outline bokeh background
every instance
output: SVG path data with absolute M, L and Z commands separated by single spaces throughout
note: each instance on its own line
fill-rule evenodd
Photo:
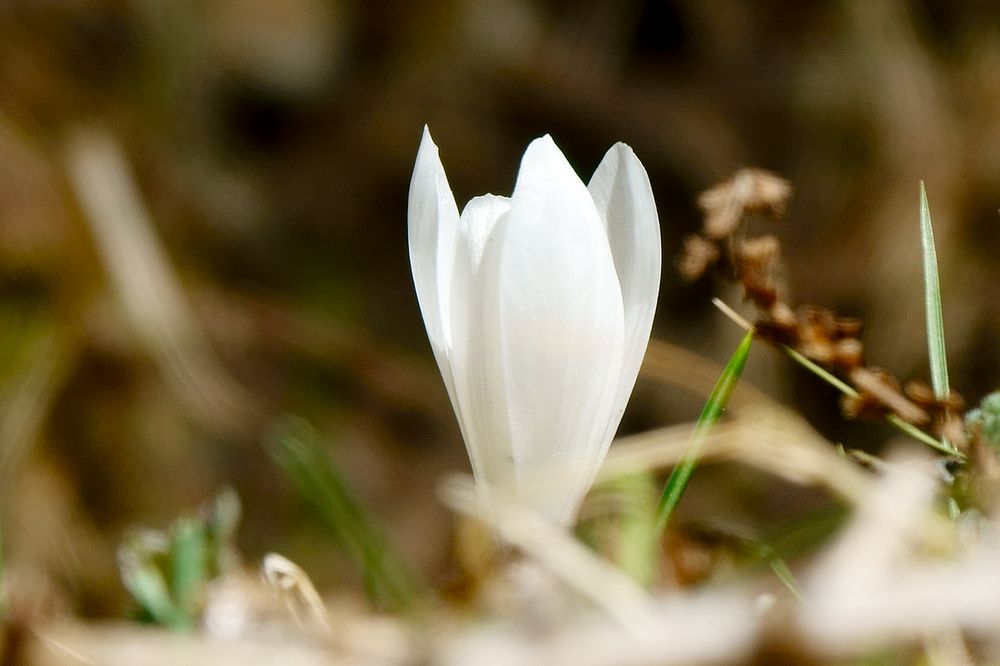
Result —
M 301 563 L 323 589 L 355 589 L 358 576 L 325 532 L 319 530 L 261 444 L 278 418 L 292 413 L 312 421 L 354 487 L 414 562 L 439 582 L 448 576 L 453 523 L 435 498 L 435 482 L 444 472 L 468 469 L 463 446 L 425 337 L 409 274 L 405 214 L 408 183 L 422 126 L 431 126 L 459 204 L 481 192 L 510 193 L 521 151 L 532 137 L 551 132 L 585 180 L 613 141 L 629 142 L 649 171 L 661 213 L 665 269 L 654 335 L 721 363 L 740 335 L 709 303 L 714 294 L 737 304 L 740 294 L 712 279 L 685 285 L 671 269 L 683 235 L 699 228 L 695 195 L 743 166 L 764 166 L 791 180 L 796 191 L 786 219 L 767 230 L 781 238 L 790 302 L 816 302 L 865 319 L 868 359 L 904 378 L 927 376 L 918 229 L 918 181 L 926 180 L 937 238 L 953 386 L 974 401 L 1000 381 L 1000 6 L 990 2 L 861 0 L 838 3 L 634 0 L 618 1 L 465 0 L 419 2 L 326 0 L 0 0 L 0 487 L 7 566 L 53 603 L 93 615 L 119 615 L 125 597 L 115 569 L 115 547 L 134 524 L 162 526 L 231 485 L 244 501 L 240 547 L 249 565 L 274 549 Z M 875 446 L 890 434 L 879 426 L 842 423 L 833 392 L 767 349 L 755 350 L 748 379 L 777 399 L 797 407 L 831 438 Z M 679 423 L 697 415 L 698 395 L 641 379 L 623 430 Z M 752 514 L 747 497 L 786 508 L 790 496 L 750 478 L 751 489 L 730 503 Z

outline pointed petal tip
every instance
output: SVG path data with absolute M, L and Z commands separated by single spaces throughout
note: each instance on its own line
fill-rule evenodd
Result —
M 546 150 L 554 150 L 562 154 L 550 133 L 547 133 L 532 140 L 528 145 L 525 151 L 526 155 L 529 151 Z
M 563 152 L 558 146 L 550 134 L 546 134 L 531 141 L 526 148 L 522 157 L 517 180 L 517 184 L 525 184 L 529 181 L 534 181 L 538 184 L 553 177 L 579 183 L 585 187 L 575 170 Z M 518 188 L 516 183 L 515 188 L 515 195 Z
M 432 151 L 437 154 L 438 148 L 432 137 L 428 127 L 425 123 L 422 130 L 420 144 L 418 150 L 418 160 L 420 156 L 428 151 Z
M 616 157 L 621 164 L 634 165 L 644 169 L 641 161 L 636 154 L 634 150 L 630 145 L 623 142 L 615 142 L 608 151 L 608 155 L 612 155 Z
M 510 197 L 489 193 L 478 195 L 469 200 L 461 212 L 461 215 L 465 215 L 467 211 L 473 211 L 479 208 L 494 205 L 509 207 Z

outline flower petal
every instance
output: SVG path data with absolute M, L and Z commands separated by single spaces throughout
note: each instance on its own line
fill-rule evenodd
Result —
M 430 342 L 453 405 L 457 405 L 450 363 L 450 306 L 449 295 L 456 241 L 459 231 L 459 217 L 457 207 L 438 154 L 438 149 L 425 126 L 410 185 L 408 211 L 409 254 L 416 292 Z
M 496 222 L 505 214 L 509 212 L 511 205 L 511 198 L 490 194 L 475 197 L 470 200 L 462 212 L 459 227 L 459 245 L 464 247 L 469 253 L 473 268 L 477 268 L 483 256 L 486 244 Z
M 511 455 L 517 499 L 533 506 L 555 522 L 565 524 L 572 519 L 609 446 L 608 421 L 614 409 L 624 347 L 624 319 L 621 292 L 604 227 L 588 191 L 549 136 L 533 141 L 525 152 L 508 213 L 501 228 L 494 231 L 497 247 L 497 284 L 485 286 L 483 306 L 486 317 L 496 316 L 496 328 L 484 323 L 482 349 L 486 369 L 486 395 L 504 395 L 510 424 Z M 488 248 L 481 271 L 487 275 L 491 253 Z
M 650 184 L 646 171 L 630 147 L 619 142 L 609 150 L 593 175 L 588 187 L 606 229 L 623 297 L 625 322 L 625 352 L 610 436 L 616 431 L 634 385 L 649 339 L 659 289 L 661 265 L 661 250 L 659 222 Z
M 451 288 L 451 316 L 452 364 L 458 406 L 456 406 L 472 467 L 481 484 L 504 485 L 511 475 L 509 424 L 503 394 L 489 394 L 490 385 L 483 380 L 484 375 L 496 372 L 486 366 L 486 361 L 496 357 L 483 354 L 481 341 L 495 340 L 496 314 L 483 310 L 485 290 L 495 291 L 498 283 L 496 229 L 502 228 L 504 217 L 510 209 L 510 199 L 487 194 L 470 200 L 462 214 Z

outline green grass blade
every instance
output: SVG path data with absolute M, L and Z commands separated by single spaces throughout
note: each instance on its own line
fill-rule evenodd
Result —
M 831 504 L 797 517 L 772 529 L 760 540 L 756 542 L 755 555 L 758 560 L 766 563 L 773 573 L 793 596 L 801 602 L 805 603 L 801 586 L 787 564 L 787 559 L 813 551 L 822 544 L 826 544 L 831 536 L 842 527 L 848 515 L 848 510 L 844 505 Z
M 801 587 L 784 560 L 776 556 L 774 556 L 768 559 L 769 566 L 774 574 L 790 593 L 800 602 L 805 602 Z
M 814 374 L 822 379 L 845 395 L 856 397 L 860 394 L 854 388 L 802 354 L 790 347 L 782 345 L 782 350 L 793 360 Z
M 935 439 L 930 435 L 895 415 L 891 414 L 884 419 L 892 426 L 911 437 L 941 453 L 947 454 L 959 460 L 965 461 L 965 456 L 950 445 Z M 841 380 L 817 364 L 790 347 L 783 345 L 780 347 L 790 358 L 846 395 L 856 397 L 860 394 L 851 386 Z
M 697 465 L 706 434 L 722 416 L 731 395 L 740 378 L 748 357 L 753 338 L 753 332 L 747 332 L 728 363 L 704 406 L 682 460 L 673 470 L 667 482 L 658 506 L 656 532 L 658 536 L 662 535 L 673 512 L 678 504 Z
M 426 588 L 393 549 L 387 539 L 348 488 L 343 476 L 318 442 L 316 434 L 306 422 L 298 419 L 287 419 L 277 428 L 268 442 L 269 451 L 276 462 L 285 469 L 299 493 L 313 508 L 325 527 L 334 535 L 361 570 L 373 596 L 387 606 L 397 610 L 421 608 L 426 600 Z
M 935 246 L 930 212 L 924 182 L 920 181 L 920 217 L 925 293 L 926 324 L 930 369 L 933 389 L 938 399 L 946 399 L 950 393 L 945 344 L 941 295 Z

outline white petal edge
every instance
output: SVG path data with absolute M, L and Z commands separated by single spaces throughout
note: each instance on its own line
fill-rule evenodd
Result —
M 497 315 L 496 329 L 487 329 L 482 353 L 491 372 L 484 377 L 489 392 L 504 392 L 510 423 L 510 439 L 517 498 L 563 526 L 572 520 L 608 449 L 608 421 L 614 410 L 624 349 L 624 317 L 621 292 L 606 234 L 591 195 L 549 135 L 533 141 L 525 152 L 511 201 L 511 209 L 498 236 L 498 283 L 484 292 L 484 311 Z
M 616 431 L 632 391 L 647 347 L 659 292 L 662 256 L 658 216 L 648 176 L 645 169 L 630 147 L 622 142 L 611 147 L 596 170 L 588 186 L 606 230 L 622 292 L 625 322 L 625 351 L 622 371 L 609 438 Z
M 430 343 L 456 413 L 458 408 L 450 363 L 450 306 L 449 295 L 455 248 L 459 231 L 459 216 L 456 203 L 439 156 L 439 150 L 425 125 L 411 180 L 408 204 L 408 234 L 411 268 L 418 299 Z

